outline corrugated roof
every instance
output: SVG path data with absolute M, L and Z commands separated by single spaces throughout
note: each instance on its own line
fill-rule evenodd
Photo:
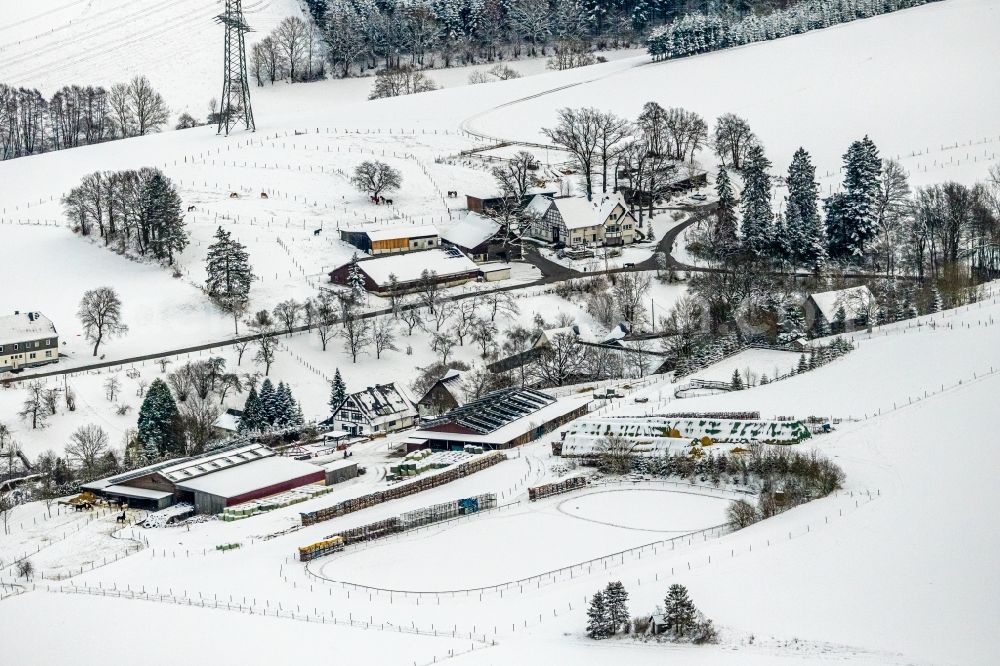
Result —
M 348 229 L 347 231 L 351 233 L 364 233 L 373 241 L 389 240 L 407 238 L 420 238 L 438 236 L 438 229 L 433 225 L 394 225 L 396 226 L 365 228 Z
M 264 458 L 275 456 L 275 452 L 262 444 L 251 444 L 211 453 L 184 461 L 161 470 L 161 474 L 170 481 L 178 484 L 185 481 Z
M 471 432 L 487 434 L 556 402 L 555 398 L 534 389 L 520 388 L 509 388 L 492 392 L 478 399 L 452 410 L 422 429 L 432 431 L 438 428 L 464 428 Z
M 323 473 L 322 467 L 284 457 L 269 457 L 246 464 L 202 476 L 191 480 L 178 483 L 177 487 L 183 490 L 203 492 L 208 494 L 226 498 L 236 497 L 250 492 L 296 479 L 318 472 Z

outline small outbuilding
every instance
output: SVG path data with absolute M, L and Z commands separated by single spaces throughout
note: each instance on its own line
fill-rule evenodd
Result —
M 471 260 L 454 247 L 436 249 L 359 259 L 357 265 L 367 291 L 383 296 L 393 291 L 398 295 L 418 291 L 428 279 L 440 287 L 456 286 L 479 279 L 480 274 L 479 267 Z M 348 262 L 329 272 L 330 283 L 348 286 L 352 262 Z
M 819 333 L 826 326 L 834 327 L 839 320 L 839 312 L 843 310 L 844 331 L 831 331 L 836 332 L 850 331 L 865 325 L 864 319 L 870 305 L 874 303 L 875 297 L 867 286 L 862 285 L 845 289 L 810 294 L 803 304 L 806 326 L 808 330 Z
M 465 403 L 465 392 L 462 388 L 461 371 L 451 368 L 447 373 L 434 383 L 417 402 L 417 408 L 421 418 L 426 418 L 438 416 L 460 406 Z
M 392 254 L 435 248 L 440 246 L 441 242 L 437 228 L 432 225 L 397 225 L 399 226 L 346 229 L 339 231 L 342 240 L 371 255 Z

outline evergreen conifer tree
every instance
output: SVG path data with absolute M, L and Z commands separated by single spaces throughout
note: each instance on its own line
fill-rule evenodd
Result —
M 142 210 L 149 220 L 150 234 L 149 245 L 157 259 L 167 259 L 172 266 L 174 260 L 174 254 L 183 251 L 188 244 L 188 234 L 185 229 L 181 205 L 181 197 L 172 183 L 159 169 L 154 169 L 142 188 Z
M 731 380 L 731 386 L 732 390 L 743 390 L 744 386 L 743 381 L 738 369 L 734 369 L 733 374 Z
M 347 283 L 351 290 L 353 299 L 357 302 L 364 300 L 366 293 L 364 277 L 358 264 L 358 255 L 356 251 L 352 256 L 348 273 Z
M 259 393 L 260 407 L 260 421 L 263 430 L 274 425 L 277 415 L 277 400 L 275 387 L 269 378 L 265 378 L 263 382 Z
M 289 427 L 294 419 L 294 400 L 291 394 L 290 388 L 281 380 L 276 388 L 275 393 L 274 425 L 279 428 Z
M 608 636 L 610 625 L 606 603 L 603 592 L 598 591 L 592 598 L 587 613 L 588 620 L 587 627 L 587 633 L 590 638 L 595 639 L 601 639 Z
M 137 427 L 139 440 L 142 442 L 148 458 L 155 451 L 159 457 L 181 455 L 186 451 L 181 426 L 181 417 L 168 385 L 161 379 L 157 378 L 150 384 L 139 411 Z
M 856 259 L 863 256 L 868 242 L 877 235 L 876 199 L 879 188 L 879 178 L 881 174 L 881 160 L 875 145 L 867 135 L 863 140 L 852 143 L 844 157 L 845 188 L 840 215 L 841 230 L 843 247 L 837 248 L 843 257 Z
M 729 248 L 735 246 L 737 242 L 737 228 L 736 201 L 727 169 L 720 165 L 716 181 L 716 192 L 719 199 L 715 213 L 715 223 L 713 233 L 713 241 L 720 248 Z
M 820 219 L 818 203 L 819 186 L 816 180 L 814 167 L 808 152 L 801 148 L 794 154 L 789 168 L 787 182 L 789 193 L 786 214 L 793 261 L 800 265 L 804 265 L 817 270 L 825 253 L 822 224 Z
M 345 383 L 342 378 L 339 368 L 337 368 L 331 385 L 331 390 L 329 404 L 332 413 L 334 414 L 347 397 L 347 388 Z
M 807 360 L 805 354 L 801 354 L 798 363 L 797 370 L 797 374 L 800 374 L 809 370 L 809 365 Z
M 608 584 L 604 592 L 604 597 L 607 610 L 607 615 L 610 627 L 610 632 L 613 636 L 629 619 L 629 613 L 627 604 L 628 600 L 628 594 L 623 585 L 619 580 Z
M 246 399 L 238 429 L 238 433 L 243 434 L 262 430 L 264 426 L 261 411 L 261 402 L 255 387 L 251 386 Z
M 664 601 L 666 623 L 677 637 L 683 637 L 693 628 L 696 620 L 697 610 L 690 598 L 685 586 L 678 584 L 672 584 Z
M 767 159 L 761 146 L 755 144 L 748 149 L 744 167 L 744 186 L 741 203 L 742 221 L 742 238 L 744 246 L 756 256 L 767 256 L 772 248 L 774 214 L 771 205 L 772 186 L 769 171 L 772 163 Z
M 240 313 L 244 311 L 249 302 L 249 294 L 252 282 L 255 278 L 249 260 L 249 256 L 244 246 L 232 238 L 231 234 L 219 227 L 215 235 L 215 242 L 209 246 L 206 261 L 206 289 L 210 297 L 225 311 L 231 314 L 238 331 L 238 320 Z

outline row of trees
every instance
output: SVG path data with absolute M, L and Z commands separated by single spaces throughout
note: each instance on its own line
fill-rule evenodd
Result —
M 281 430 L 302 426 L 305 420 L 300 406 L 293 396 L 290 387 L 283 382 L 279 382 L 275 387 L 269 378 L 264 378 L 259 394 L 254 386 L 250 387 L 238 428 L 238 433 L 261 433 L 273 430 Z
M 712 13 L 697 12 L 686 14 L 666 25 L 655 28 L 647 39 L 647 51 L 657 59 L 670 59 L 719 50 L 755 42 L 771 40 L 925 4 L 931 0 L 803 0 L 765 15 L 742 15 L 731 12 L 718 12 L 716 7 Z
M 158 168 L 145 167 L 138 170 L 128 170 L 113 172 L 95 172 L 84 177 L 80 184 L 63 197 L 62 202 L 66 215 L 74 226 L 74 230 L 84 236 L 90 236 L 96 231 L 105 246 L 111 247 L 120 253 L 132 252 L 144 257 L 148 255 L 172 265 L 176 254 L 181 252 L 189 244 L 189 235 L 184 223 L 180 196 L 174 183 Z
M 567 151 L 584 179 L 585 193 L 590 200 L 595 188 L 593 181 L 595 173 L 601 176 L 601 192 L 623 191 L 631 203 L 639 203 L 639 219 L 642 220 L 642 205 L 647 205 L 651 216 L 654 201 L 663 198 L 676 174 L 680 163 L 693 160 L 694 155 L 709 142 L 708 124 L 699 114 L 680 108 L 665 108 L 655 102 L 647 102 L 634 122 L 592 107 L 559 109 L 557 126 L 542 130 L 554 143 Z M 729 144 L 724 140 L 718 144 L 726 150 Z M 628 185 L 620 185 L 620 179 L 626 181 Z
M 258 85 L 273 84 L 282 79 L 292 82 L 312 80 L 323 75 L 323 60 L 320 53 L 321 36 L 314 23 L 295 17 L 287 17 L 270 33 L 253 46 L 249 55 L 249 69 Z
M 843 184 L 841 190 L 821 201 L 815 167 L 808 152 L 801 147 L 793 156 L 784 181 L 788 191 L 782 210 L 774 211 L 772 166 L 759 142 L 751 141 L 740 164 L 744 185 L 738 201 L 726 167 L 720 165 L 715 183 L 719 201 L 711 229 L 703 245 L 705 256 L 729 262 L 740 252 L 773 262 L 806 268 L 817 273 L 828 263 L 863 267 L 893 275 L 900 273 L 945 280 L 961 263 L 967 272 L 986 280 L 1000 271 L 1000 167 L 992 167 L 985 181 L 971 187 L 953 182 L 911 190 L 907 171 L 894 159 L 882 159 L 874 142 L 868 136 L 852 143 L 843 157 Z
M 671 640 L 698 644 L 713 643 L 717 641 L 717 632 L 712 621 L 701 613 L 690 598 L 686 587 L 680 584 L 670 585 L 662 607 L 657 607 L 652 616 L 656 626 L 650 627 L 650 615 L 630 619 L 627 605 L 628 595 L 621 581 L 608 583 L 605 589 L 594 594 L 591 598 L 587 611 L 587 636 L 593 639 L 602 639 L 612 637 L 622 630 L 626 633 L 643 634 L 650 630 L 658 636 L 665 632 Z
M 48 100 L 36 89 L 18 88 L 0 83 L 0 159 L 8 159 L 157 132 L 168 120 L 169 110 L 163 98 L 145 76 L 136 76 L 131 81 L 114 84 L 109 90 L 99 86 L 68 85 L 59 90 Z

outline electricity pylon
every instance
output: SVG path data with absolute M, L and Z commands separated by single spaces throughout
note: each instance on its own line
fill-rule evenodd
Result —
M 230 129 L 242 120 L 245 124 L 247 130 L 256 131 L 250 99 L 248 80 L 247 76 L 244 35 L 252 30 L 243 19 L 242 0 L 225 0 L 225 13 L 214 18 L 225 27 L 224 54 L 224 80 L 219 113 L 218 134 L 224 132 L 228 136 Z

